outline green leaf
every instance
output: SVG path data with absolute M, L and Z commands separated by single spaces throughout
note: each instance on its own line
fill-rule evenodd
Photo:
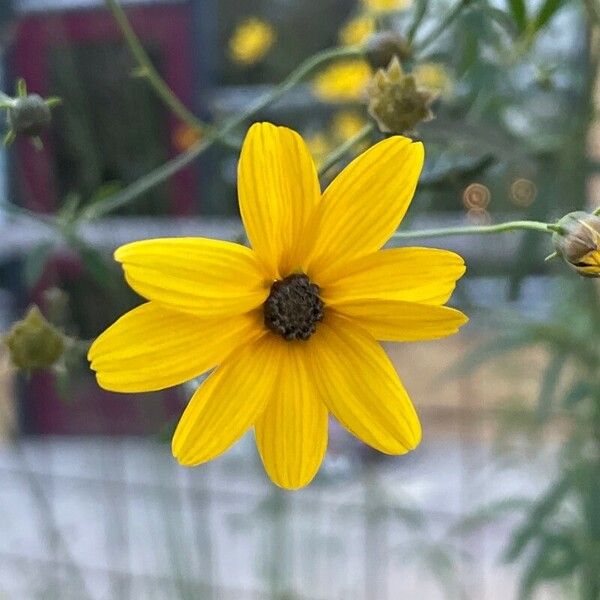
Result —
M 514 21 L 508 13 L 503 10 L 490 6 L 486 2 L 486 4 L 481 5 L 483 12 L 499 25 L 512 37 L 516 37 L 518 32 Z
M 505 562 L 511 562 L 517 559 L 526 547 L 536 536 L 543 535 L 545 522 L 553 513 L 571 489 L 572 485 L 572 480 L 571 473 L 567 472 L 549 488 L 546 494 L 531 508 L 526 521 L 513 535 L 508 548 L 504 556 Z
M 547 533 L 541 536 L 536 552 L 528 564 L 521 581 L 520 594 L 521 599 L 529 598 L 537 586 L 544 581 L 559 579 L 572 574 L 582 560 L 577 548 L 576 541 L 566 533 Z
M 480 508 L 458 521 L 451 529 L 451 533 L 459 535 L 463 535 L 472 533 L 509 514 L 519 511 L 523 511 L 531 506 L 532 501 L 525 498 L 507 498 L 494 502 L 490 503 Z
M 527 14 L 526 5 L 524 0 L 508 0 L 510 12 L 517 27 L 518 31 L 522 33 L 526 30 L 527 24 Z
M 579 381 L 568 392 L 563 399 L 562 404 L 565 408 L 573 408 L 580 402 L 593 394 L 593 387 L 589 381 Z
M 89 275 L 94 279 L 99 286 L 106 288 L 115 289 L 116 285 L 114 273 L 101 253 L 90 247 L 79 247 L 79 254 Z
M 541 379 L 542 382 L 536 409 L 536 416 L 539 423 L 543 423 L 547 420 L 551 412 L 559 380 L 565 363 L 565 359 L 564 355 L 560 353 L 556 353 L 550 362 Z
M 477 368 L 488 362 L 492 359 L 511 351 L 534 344 L 529 334 L 522 332 L 515 332 L 479 345 L 472 351 L 466 354 L 463 358 L 458 361 L 449 369 L 442 374 L 443 377 L 462 377 L 471 373 Z
M 25 285 L 28 289 L 32 289 L 38 282 L 51 255 L 54 245 L 50 242 L 43 242 L 35 247 L 26 255 L 23 266 L 23 278 Z
M 533 27 L 534 32 L 537 32 L 545 26 L 559 9 L 563 6 L 565 0 L 545 0 L 538 13 L 535 19 Z
M 83 212 L 84 215 L 88 215 L 92 214 L 95 207 L 103 203 L 103 201 L 119 192 L 123 188 L 122 184 L 116 181 L 111 181 L 105 183 L 98 187 L 94 193 L 86 203 L 85 209 Z

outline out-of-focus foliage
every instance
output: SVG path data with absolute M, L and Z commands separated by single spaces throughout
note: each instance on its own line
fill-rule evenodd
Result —
M 570 279 L 556 285 L 556 299 L 552 317 L 546 322 L 519 323 L 485 347 L 478 347 L 456 367 L 457 372 L 471 371 L 505 352 L 543 349 L 548 357 L 546 367 L 539 375 L 539 393 L 536 404 L 524 403 L 513 420 L 509 409 L 499 442 L 501 451 L 502 439 L 514 437 L 516 432 L 523 433 L 525 425 L 532 444 L 536 445 L 542 430 L 559 426 L 560 440 L 556 452 L 559 468 L 551 475 L 545 492 L 538 498 L 505 498 L 466 519 L 458 528 L 474 530 L 509 513 L 520 514 L 519 521 L 512 533 L 504 557 L 507 562 L 520 562 L 522 566 L 521 596 L 526 599 L 542 584 L 555 581 L 568 582 L 578 590 L 577 597 L 588 599 L 597 598 L 600 591 L 600 378 L 600 355 L 596 339 L 600 334 L 600 289 L 596 282 Z

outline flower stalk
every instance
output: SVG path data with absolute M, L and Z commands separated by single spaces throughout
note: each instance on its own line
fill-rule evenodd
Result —
M 107 5 L 123 34 L 130 51 L 138 63 L 138 67 L 135 71 L 135 75 L 146 79 L 167 107 L 179 118 L 197 131 L 203 131 L 207 126 L 186 107 L 161 77 L 144 49 L 140 40 L 134 31 L 125 13 L 117 0 L 105 0 Z
M 340 145 L 327 156 L 319 168 L 319 176 L 323 175 L 343 158 L 352 148 L 369 138 L 369 136 L 373 133 L 374 129 L 373 123 L 368 123 L 358 132 Z
M 361 55 L 363 49 L 358 46 L 341 46 L 319 52 L 306 60 L 285 79 L 272 90 L 261 97 L 245 111 L 226 121 L 220 127 L 207 130 L 204 137 L 186 151 L 147 174 L 100 204 L 95 205 L 83 213 L 83 218 L 89 220 L 103 216 L 127 205 L 138 197 L 167 179 L 188 165 L 216 143 L 222 140 L 227 140 L 232 132 L 250 118 L 279 99 L 301 82 L 308 78 L 325 65 L 334 61 Z
M 391 240 L 398 240 L 441 237 L 448 237 L 458 235 L 478 235 L 493 234 L 523 230 L 531 230 L 551 234 L 559 230 L 556 224 L 533 221 L 511 221 L 493 225 L 449 227 L 410 231 L 401 231 L 397 232 L 392 236 Z

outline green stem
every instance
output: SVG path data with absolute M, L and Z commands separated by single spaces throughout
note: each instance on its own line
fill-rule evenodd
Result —
M 195 116 L 178 98 L 158 73 L 147 54 L 127 18 L 125 13 L 117 0 L 105 0 L 106 4 L 113 15 L 123 34 L 131 52 L 138 63 L 140 75 L 146 78 L 157 94 L 172 112 L 179 118 L 197 130 L 202 130 L 207 126 Z
M 414 44 L 414 50 L 415 54 L 422 51 L 433 42 L 437 40 L 439 37 L 447 28 L 460 14 L 466 6 L 470 4 L 472 0 L 460 0 L 446 15 L 444 19 L 440 22 L 436 28 L 432 31 L 422 40 L 418 43 Z
M 7 105 L 11 105 L 14 103 L 14 99 L 10 96 L 4 92 L 0 91 L 0 104 Z
M 118 193 L 99 204 L 95 205 L 83 213 L 83 218 L 88 219 L 96 218 L 103 216 L 128 204 L 136 198 L 167 179 L 188 165 L 218 141 L 227 138 L 231 132 L 241 125 L 248 119 L 280 98 L 298 84 L 318 70 L 325 64 L 339 59 L 359 56 L 362 52 L 361 47 L 345 46 L 326 50 L 318 53 L 306 60 L 283 81 L 270 92 L 261 97 L 245 111 L 228 120 L 217 129 L 209 130 L 203 138 L 185 152 L 170 160 L 128 186 Z
M 369 137 L 374 130 L 374 126 L 372 123 L 368 123 L 356 134 L 347 140 L 326 157 L 319 169 L 319 176 L 323 175 L 351 150 L 355 146 Z
M 422 238 L 447 237 L 457 235 L 470 235 L 491 234 L 522 230 L 532 230 L 547 233 L 552 233 L 556 230 L 556 226 L 552 224 L 534 221 L 513 221 L 495 225 L 477 226 L 468 226 L 456 227 L 400 232 L 395 233 L 391 239 L 394 240 L 415 239 Z

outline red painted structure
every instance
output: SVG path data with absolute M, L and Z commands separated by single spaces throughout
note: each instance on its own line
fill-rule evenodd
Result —
M 53 94 L 49 87 L 50 68 L 48 61 L 53 46 L 92 43 L 120 43 L 122 35 L 110 13 L 105 10 L 76 10 L 51 13 L 34 13 L 21 19 L 18 25 L 13 64 L 15 75 L 24 77 L 30 90 L 45 96 Z M 193 21 L 189 4 L 168 3 L 127 7 L 127 14 L 133 27 L 143 43 L 150 44 L 159 51 L 162 65 L 162 75 L 169 86 L 186 105 L 191 106 L 193 99 L 193 74 L 194 70 L 192 29 Z M 52 212 L 57 204 L 57 188 L 52 168 L 53 160 L 51 140 L 44 152 L 36 152 L 28 142 L 20 142 L 18 149 L 18 185 L 23 194 L 23 204 L 32 210 Z M 197 195 L 197 184 L 194 167 L 181 171 L 170 180 L 169 196 L 173 214 L 185 215 L 192 213 Z M 168 121 L 169 139 L 173 141 L 177 119 L 165 109 L 165 117 Z M 169 155 L 176 155 L 176 149 L 170 146 Z
M 111 394 L 99 389 L 90 374 L 83 377 L 75 376 L 68 400 L 61 399 L 53 375 L 41 373 L 32 377 L 23 388 L 23 425 L 28 433 L 125 434 L 158 432 L 170 418 L 182 410 L 175 393 L 148 396 Z M 123 37 L 112 16 L 104 9 L 74 10 L 38 13 L 22 16 L 18 23 L 12 63 L 13 75 L 25 78 L 29 90 L 44 96 L 54 95 L 50 85 L 50 56 L 53 47 L 92 43 L 121 44 Z M 159 54 L 163 77 L 169 86 L 187 106 L 192 106 L 194 91 L 193 20 L 189 3 L 167 3 L 127 7 L 128 18 L 141 40 Z M 37 152 L 28 141 L 18 141 L 16 167 L 16 184 L 23 204 L 33 211 L 54 212 L 60 201 L 57 182 L 53 167 L 55 157 L 53 153 L 52 136 L 47 137 L 43 151 Z M 168 181 L 168 212 L 178 216 L 190 214 L 195 209 L 198 196 L 196 167 L 187 167 Z M 57 257 L 51 264 L 34 295 L 36 302 L 41 290 L 48 285 L 81 278 L 81 265 L 71 257 Z M 178 152 L 171 144 L 179 121 L 165 108 L 164 117 L 168 122 L 169 157 Z

